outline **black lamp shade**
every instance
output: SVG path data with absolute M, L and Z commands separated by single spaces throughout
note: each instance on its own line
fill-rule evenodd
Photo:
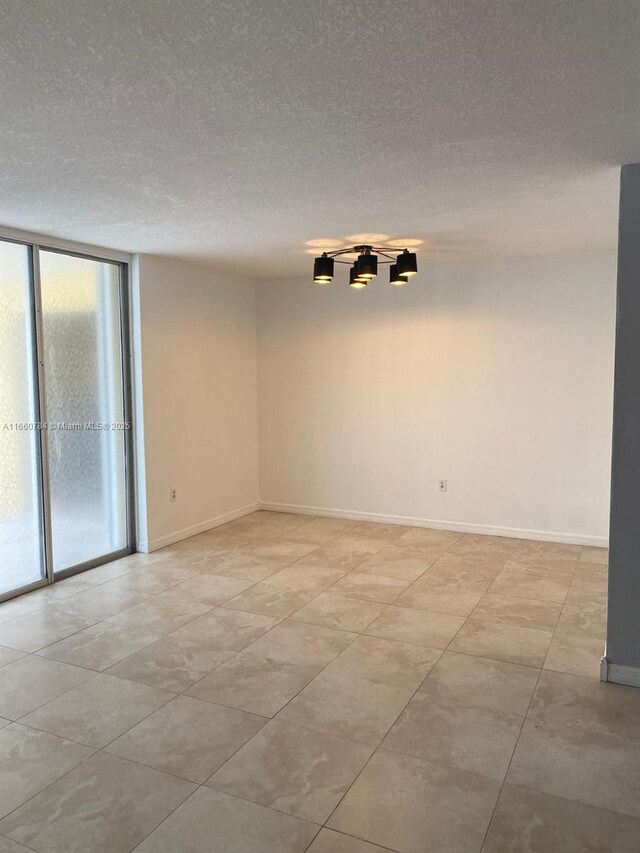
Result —
M 324 255 L 314 259 L 314 281 L 318 283 L 328 283 L 332 280 L 334 273 L 334 259 Z
M 359 277 L 367 279 L 373 279 L 377 274 L 377 256 L 372 254 L 362 254 L 358 256 L 356 264 L 357 272 Z
M 402 276 L 412 276 L 417 274 L 417 261 L 416 254 L 406 251 L 398 255 L 396 265 L 398 274 Z
M 350 269 L 349 281 L 349 285 L 355 289 L 362 289 L 368 286 L 368 280 L 359 277 L 356 263 Z
M 397 264 L 391 264 L 390 267 L 390 274 L 389 283 L 396 286 L 400 286 L 407 283 L 407 278 L 404 276 L 399 274 L 397 268 Z

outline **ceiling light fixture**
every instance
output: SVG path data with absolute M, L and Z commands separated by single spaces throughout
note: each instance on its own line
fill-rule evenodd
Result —
M 412 276 L 417 274 L 417 261 L 416 254 L 409 251 L 405 248 L 401 254 L 397 258 L 397 268 L 399 275 L 406 276 Z
M 409 280 L 404 276 L 399 274 L 397 268 L 397 264 L 390 264 L 390 271 L 389 284 L 396 286 L 400 286 L 406 284 Z
M 352 265 L 349 277 L 349 285 L 356 289 L 365 289 L 378 274 L 378 264 L 390 264 L 390 274 L 389 283 L 396 286 L 406 284 L 409 277 L 417 274 L 417 261 L 416 254 L 405 248 L 399 253 L 397 247 L 362 245 L 357 245 L 331 251 L 326 251 L 314 259 L 314 275 L 313 279 L 316 284 L 323 285 L 329 284 L 332 280 L 334 275 L 334 260 L 340 263 Z M 356 254 L 358 259 L 352 264 L 351 260 L 343 259 L 339 256 Z
M 325 251 L 321 256 L 314 259 L 314 282 L 320 284 L 327 284 L 331 282 L 334 274 L 334 259 L 328 256 Z
M 358 264 L 354 263 L 350 270 L 349 277 L 349 284 L 351 288 L 358 289 L 362 289 L 367 287 L 369 283 L 369 280 L 365 278 L 360 276 L 357 269 L 357 265 Z

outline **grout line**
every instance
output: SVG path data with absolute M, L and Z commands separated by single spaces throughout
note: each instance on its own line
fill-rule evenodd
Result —
M 508 765 L 497 796 L 495 805 L 490 818 L 480 849 L 480 853 L 484 847 L 499 803 L 505 786 L 507 784 L 507 780 L 522 734 L 523 729 L 526 722 L 535 696 L 537 691 L 539 682 L 543 671 L 541 667 L 538 675 L 526 712 L 522 720 L 518 736 L 514 745 Z
M 411 694 L 406 703 L 393 720 L 388 727 L 377 745 L 368 759 L 340 798 L 328 817 L 324 821 L 323 826 L 326 826 L 338 809 L 345 798 L 354 786 L 373 758 L 382 747 L 387 735 L 400 718 L 421 688 L 430 673 L 442 656 L 441 653 L 425 677 Z
M 198 792 L 202 786 L 199 786 L 179 803 L 166 815 L 146 834 L 140 840 L 130 851 L 126 851 L 126 853 L 132 853 L 140 847 L 152 833 L 158 829 L 183 805 L 193 796 Z
M 11 815 L 29 803 L 45 791 L 63 779 L 99 752 L 99 750 L 93 747 L 88 747 L 83 743 L 84 748 L 92 750 L 92 752 L 60 776 L 46 785 L 6 814 L 0 820 L 3 821 Z M 53 735 L 63 740 L 68 740 L 57 735 Z M 45 734 L 51 735 L 51 733 L 46 732 Z M 39 730 L 31 729 L 35 731 L 41 731 Z M 72 743 L 78 743 L 74 741 Z
M 39 853 L 35 850 L 36 849 L 26 845 L 22 842 L 16 842 L 8 836 L 0 833 L 0 840 L 5 839 L 9 841 L 14 844 L 18 844 L 18 845 L 23 847 L 27 850 L 33 853 Z

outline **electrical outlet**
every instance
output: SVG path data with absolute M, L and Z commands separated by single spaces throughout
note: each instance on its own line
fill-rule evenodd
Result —
M 439 482 L 439 491 L 442 492 L 446 492 L 447 490 L 447 480 L 445 479 L 439 479 L 438 484 Z
M 170 501 L 173 502 L 177 500 L 177 491 L 175 488 L 171 488 L 173 489 L 170 489 Z

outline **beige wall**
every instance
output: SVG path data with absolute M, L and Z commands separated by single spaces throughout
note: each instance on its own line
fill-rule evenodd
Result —
M 255 507 L 258 497 L 258 465 L 257 454 L 255 288 L 252 280 L 157 256 L 140 255 L 135 260 L 132 279 L 136 385 L 139 515 L 139 549 L 152 550 L 210 527 L 227 518 Z M 177 501 L 169 501 L 170 488 L 177 488 Z
M 342 280 L 324 288 L 314 287 L 307 278 L 262 281 L 257 283 L 259 392 L 260 482 L 262 502 L 282 508 L 303 508 L 426 523 L 512 535 L 601 543 L 607 537 L 615 296 L 615 253 L 596 253 L 572 256 L 518 259 L 427 267 L 404 289 L 391 288 L 381 278 L 365 292 L 352 292 Z M 448 492 L 438 492 L 438 478 L 448 479 Z

